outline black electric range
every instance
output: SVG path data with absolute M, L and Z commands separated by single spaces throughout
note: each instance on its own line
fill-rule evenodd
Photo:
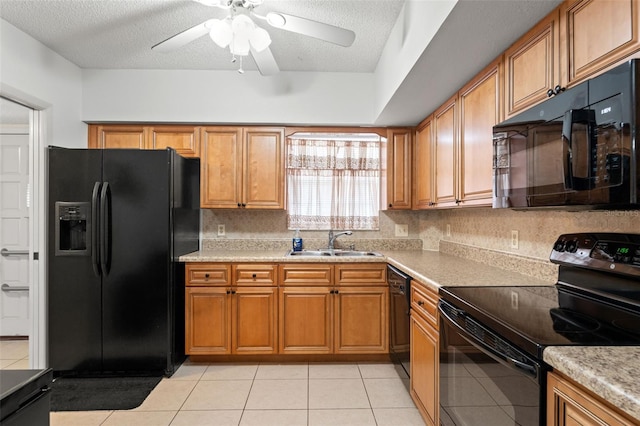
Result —
M 640 234 L 623 234 L 585 233 L 563 235 L 555 242 L 549 261 L 559 264 L 558 282 L 554 286 L 446 287 L 440 289 L 441 299 L 459 311 L 463 311 L 478 322 L 533 357 L 541 360 L 545 346 L 576 345 L 640 345 Z
M 439 382 L 440 418 L 443 424 L 466 426 L 497 424 L 525 426 L 544 426 L 546 417 L 546 372 L 551 368 L 543 360 L 544 347 L 567 345 L 640 345 L 640 234 L 563 234 L 554 245 L 550 257 L 551 262 L 559 264 L 558 282 L 553 286 L 465 287 L 440 288 L 439 317 Z

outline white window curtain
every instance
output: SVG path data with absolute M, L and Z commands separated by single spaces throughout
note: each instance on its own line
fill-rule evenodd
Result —
M 380 164 L 380 137 L 376 135 L 375 139 L 364 140 L 304 138 L 288 137 L 287 143 L 288 229 L 322 230 L 335 229 L 379 230 Z

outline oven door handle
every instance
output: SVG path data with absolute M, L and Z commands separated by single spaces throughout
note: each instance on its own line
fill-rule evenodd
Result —
M 529 364 L 523 362 L 515 359 L 509 355 L 495 349 L 478 339 L 463 328 L 444 311 L 441 306 L 438 306 L 439 313 L 446 322 L 455 328 L 463 338 L 478 349 L 488 354 L 498 361 L 509 366 L 518 371 L 521 371 L 528 374 L 532 377 L 537 380 L 539 373 L 539 369 L 537 364 L 533 362 Z M 463 310 L 458 312 L 465 316 L 465 321 L 467 317 Z

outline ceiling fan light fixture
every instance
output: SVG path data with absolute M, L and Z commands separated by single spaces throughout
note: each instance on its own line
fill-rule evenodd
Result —
M 254 31 L 249 40 L 253 48 L 256 52 L 260 52 L 267 48 L 271 43 L 271 39 L 268 32 L 262 28 L 256 27 Z
M 286 21 L 285 17 L 282 15 L 278 13 L 273 12 L 269 12 L 266 17 L 268 23 L 273 26 L 276 27 L 282 27 L 285 25 Z
M 219 47 L 224 48 L 230 45 L 230 44 L 233 39 L 233 31 L 230 25 L 226 20 L 212 19 L 209 24 L 210 26 L 210 30 L 209 34 L 211 38 Z

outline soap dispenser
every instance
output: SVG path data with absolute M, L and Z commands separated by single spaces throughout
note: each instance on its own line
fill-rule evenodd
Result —
M 301 236 L 300 238 L 300 233 L 299 229 L 296 229 L 294 236 L 292 241 L 293 251 L 302 251 L 303 242 Z

